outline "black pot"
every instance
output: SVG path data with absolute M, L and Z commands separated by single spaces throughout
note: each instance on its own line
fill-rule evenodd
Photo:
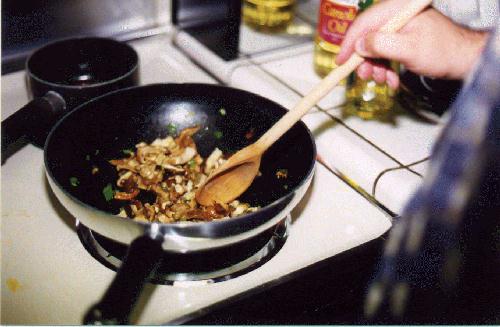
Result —
M 93 98 L 115 90 L 139 84 L 139 60 L 136 51 L 131 47 L 123 43 L 109 39 L 93 37 L 89 38 L 68 39 L 49 44 L 37 50 L 26 61 L 26 80 L 30 102 L 25 106 L 3 121 L 1 126 L 2 132 L 2 163 L 25 141 L 29 141 L 38 146 L 42 147 L 51 128 L 57 120 L 77 106 Z

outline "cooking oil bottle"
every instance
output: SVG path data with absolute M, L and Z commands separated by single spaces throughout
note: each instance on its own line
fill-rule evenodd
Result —
M 295 6 L 296 0 L 243 0 L 242 14 L 244 23 L 257 30 L 267 32 L 276 32 L 285 29 L 293 21 L 294 17 Z
M 326 76 L 332 69 L 336 67 L 335 58 L 340 51 L 340 47 L 348 28 L 355 18 L 358 10 L 358 4 L 359 0 L 321 0 L 319 9 L 318 28 L 315 36 L 314 59 L 314 71 L 321 77 Z
M 354 20 L 357 15 L 372 4 L 378 2 L 378 0 L 321 0 L 319 12 L 318 29 L 315 38 L 314 61 L 314 68 L 317 74 L 322 77 L 326 76 L 332 69 L 336 67 L 335 60 L 337 54 L 339 53 L 341 44 L 348 28 Z M 386 114 L 393 107 L 395 91 L 389 88 L 386 84 L 380 85 L 373 80 L 365 81 L 361 79 L 354 73 L 347 79 L 346 92 L 346 104 L 344 108 L 348 114 L 354 114 L 364 119 L 371 119 L 378 118 Z M 398 63 L 392 62 L 391 67 L 397 71 Z M 346 84 L 345 80 L 342 84 Z

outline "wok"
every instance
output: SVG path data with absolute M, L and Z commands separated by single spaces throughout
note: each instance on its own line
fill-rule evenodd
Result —
M 124 157 L 123 150 L 132 148 L 141 141 L 152 142 L 155 138 L 177 133 L 186 127 L 201 126 L 193 138 L 201 155 L 206 158 L 216 146 L 226 153 L 231 153 L 253 142 L 276 122 L 287 110 L 266 98 L 244 91 L 222 86 L 199 84 L 155 84 L 116 91 L 94 99 L 80 106 L 62 118 L 51 131 L 46 142 L 44 156 L 46 172 L 50 186 L 61 203 L 84 225 L 102 235 L 129 246 L 128 253 L 114 280 L 102 299 L 86 315 L 84 323 L 127 323 L 129 313 L 139 295 L 145 280 L 159 264 L 160 258 L 165 251 L 175 253 L 199 252 L 227 246 L 245 240 L 266 230 L 285 217 L 303 196 L 313 177 L 316 151 L 313 137 L 305 125 L 300 121 L 265 153 L 261 167 L 261 175 L 239 199 L 261 207 L 258 211 L 235 218 L 196 223 L 142 223 L 116 216 L 123 202 L 115 200 L 107 201 L 102 191 L 108 184 L 115 185 L 118 173 L 106 160 Z M 287 179 L 277 179 L 276 172 L 280 169 L 288 169 Z M 98 174 L 91 173 L 94 167 L 98 167 Z

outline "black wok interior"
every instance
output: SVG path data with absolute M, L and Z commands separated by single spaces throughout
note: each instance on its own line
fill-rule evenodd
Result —
M 197 125 L 201 128 L 194 137 L 198 150 L 204 158 L 217 146 L 225 153 L 231 153 L 254 142 L 286 112 L 284 108 L 269 100 L 248 92 L 221 86 L 201 84 L 158 84 L 121 90 L 93 100 L 79 107 L 64 117 L 51 132 L 45 146 L 45 162 L 47 171 L 66 192 L 86 204 L 114 214 L 123 206 L 123 202 L 115 200 L 106 201 L 102 190 L 110 183 L 114 188 L 118 173 L 106 160 L 126 157 L 124 150 L 131 149 L 141 141 L 150 142 L 157 138 Z M 256 178 L 253 185 L 239 198 L 253 205 L 265 206 L 291 193 L 310 173 L 314 166 L 315 148 L 312 136 L 304 124 L 300 121 L 266 152 L 261 163 L 262 176 Z M 275 172 L 280 169 L 288 169 L 288 178 L 278 179 Z M 100 170 L 96 175 L 91 173 L 95 166 Z
M 128 46 L 119 42 L 109 39 L 97 38 L 81 38 L 79 39 L 72 39 L 56 42 L 40 49 L 31 56 L 27 63 L 27 68 L 29 72 L 44 81 L 56 84 L 81 86 L 95 84 L 110 81 L 120 77 L 130 72 L 137 63 L 137 54 Z

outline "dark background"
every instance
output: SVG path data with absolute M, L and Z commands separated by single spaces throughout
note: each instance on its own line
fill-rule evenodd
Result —
M 382 253 L 384 241 L 387 235 L 383 236 L 350 250 L 297 272 L 290 276 L 285 276 L 273 286 L 265 285 L 249 294 L 234 300 L 229 299 L 224 303 L 209 309 L 205 312 L 193 313 L 200 316 L 181 322 L 191 325 L 214 324 L 218 325 L 261 324 L 354 324 L 363 323 L 362 311 L 365 292 Z

